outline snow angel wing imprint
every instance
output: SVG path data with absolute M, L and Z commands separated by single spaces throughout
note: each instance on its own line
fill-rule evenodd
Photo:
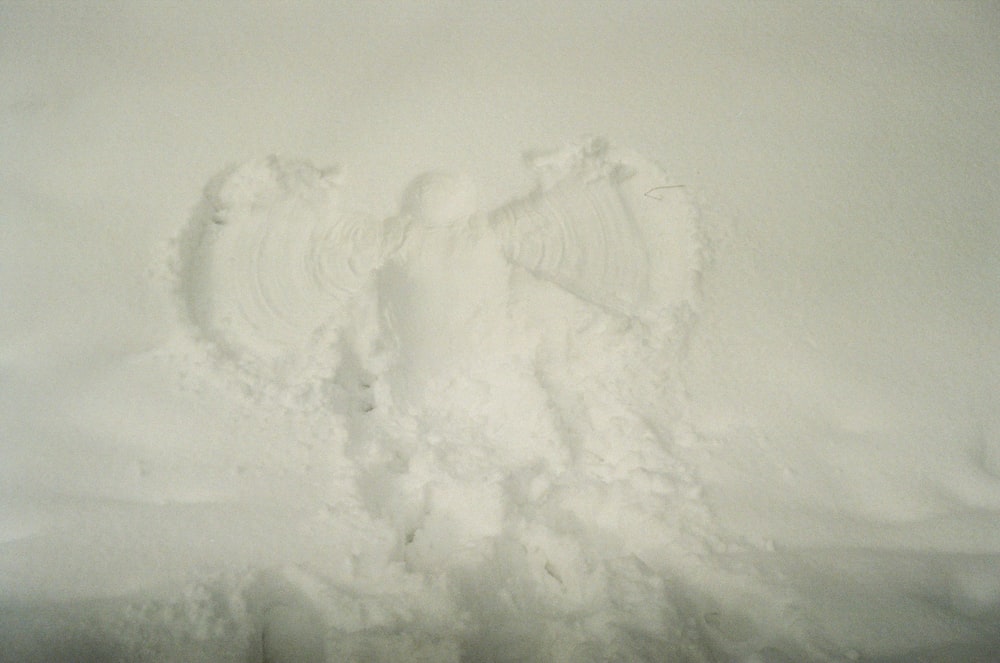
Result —
M 527 157 L 538 181 L 534 192 L 491 213 L 490 222 L 501 237 L 507 257 L 539 277 L 554 282 L 579 297 L 623 314 L 643 318 L 657 318 L 692 300 L 699 259 L 694 209 L 681 187 L 673 186 L 655 164 L 633 153 L 609 147 L 604 141 L 595 140 L 553 152 Z
M 196 220 L 182 276 L 187 311 L 201 332 L 223 352 L 251 372 L 266 378 L 284 377 L 322 361 L 349 312 L 350 302 L 364 287 L 381 258 L 381 227 L 370 218 L 347 208 L 342 201 L 338 173 L 319 169 L 302 162 L 281 160 L 273 156 L 241 165 L 222 177 L 206 191 L 207 214 Z

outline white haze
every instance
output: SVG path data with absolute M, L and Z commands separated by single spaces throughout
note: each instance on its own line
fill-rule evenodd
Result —
M 0 661 L 556 661 L 992 661 L 1000 659 L 1000 187 L 1000 12 L 989 3 L 545 3 L 3 3 L 0 7 Z M 625 154 L 652 197 L 592 173 L 557 172 L 567 190 L 596 177 L 602 202 L 618 195 L 696 229 L 632 256 L 619 282 L 555 267 L 492 261 L 501 251 L 470 239 L 463 278 L 419 291 L 419 257 L 385 250 L 355 287 L 398 325 L 373 332 L 363 306 L 353 310 L 356 366 L 310 335 L 320 318 L 347 316 L 271 263 L 259 285 L 282 301 L 284 321 L 232 327 L 217 303 L 241 288 L 207 275 L 199 237 L 235 227 L 212 223 L 207 204 L 257 223 L 246 202 L 298 167 L 308 184 L 278 195 L 281 219 L 294 219 L 319 188 L 310 169 L 338 166 L 335 207 L 376 221 L 454 216 L 482 218 L 533 192 L 561 214 L 576 204 L 538 184 L 522 153 L 579 154 L 593 148 L 598 171 Z M 658 290 L 671 323 L 649 315 L 623 287 L 643 259 L 652 267 L 691 260 Z M 454 364 L 427 310 L 448 311 L 447 297 L 495 322 L 483 336 L 453 324 Z M 431 374 L 466 375 L 475 357 L 493 392 L 433 392 Z M 442 186 L 442 199 L 425 210 L 403 191 L 422 172 L 462 173 Z M 263 271 L 257 238 L 224 259 Z M 218 199 L 236 164 L 250 164 L 247 189 Z M 506 445 L 577 437 L 577 448 Z M 275 372 L 268 353 L 291 355 L 292 374 Z M 382 364 L 376 343 L 391 336 L 399 346 Z M 519 242 L 508 238 L 504 255 L 530 262 Z M 493 213 L 498 228 L 526 217 Z M 424 255 L 453 255 L 430 240 Z M 419 415 L 401 415 L 405 391 Z

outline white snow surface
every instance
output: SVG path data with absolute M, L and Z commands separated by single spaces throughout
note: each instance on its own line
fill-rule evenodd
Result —
M 1000 12 L 988 3 L 578 3 L 539 1 L 495 3 L 5 3 L 0 6 L 0 661 L 380 661 L 983 662 L 1000 660 L 1000 187 Z

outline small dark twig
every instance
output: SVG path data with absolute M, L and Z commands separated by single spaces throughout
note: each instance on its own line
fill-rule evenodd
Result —
M 645 192 L 645 196 L 658 200 L 663 200 L 663 198 L 659 196 L 655 195 L 650 195 L 655 192 L 667 189 L 684 188 L 686 185 L 679 184 L 677 185 L 666 185 L 653 188 Z

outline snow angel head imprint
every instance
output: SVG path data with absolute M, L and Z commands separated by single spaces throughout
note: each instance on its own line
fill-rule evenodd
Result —
M 459 224 L 467 220 L 478 211 L 476 186 L 468 176 L 436 171 L 423 174 L 414 179 L 404 192 L 401 203 L 401 212 L 419 225 L 427 227 L 447 227 Z

